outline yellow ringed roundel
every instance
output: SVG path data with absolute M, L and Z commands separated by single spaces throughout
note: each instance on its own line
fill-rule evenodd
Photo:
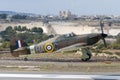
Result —
M 44 47 L 45 52 L 49 52 L 47 53 L 53 52 L 55 48 L 53 44 L 49 42 L 45 44 Z

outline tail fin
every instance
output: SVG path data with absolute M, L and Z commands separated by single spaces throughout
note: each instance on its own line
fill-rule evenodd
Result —
M 10 43 L 10 47 L 11 53 L 16 49 L 28 46 L 23 40 L 11 40 Z
M 28 52 L 29 50 L 25 47 L 29 46 L 22 40 L 11 40 L 10 43 L 10 50 L 13 56 L 17 57 L 21 54 L 28 54 Z
M 19 48 L 24 47 L 24 43 L 23 40 L 17 40 L 16 43 L 16 47 Z

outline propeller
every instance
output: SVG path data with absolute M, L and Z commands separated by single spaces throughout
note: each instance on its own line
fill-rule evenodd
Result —
M 105 39 L 107 37 L 107 33 L 106 35 L 103 30 L 104 24 L 101 19 L 100 21 L 100 25 L 102 33 L 101 34 L 102 39 L 105 47 L 107 47 L 107 45 Z

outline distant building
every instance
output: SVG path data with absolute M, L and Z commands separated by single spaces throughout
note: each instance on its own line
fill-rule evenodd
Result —
M 71 11 L 67 10 L 69 11 L 60 11 L 59 14 L 60 17 L 63 18 L 73 19 L 77 17 L 77 16 L 71 13 Z
M 10 22 L 12 21 L 12 16 L 10 15 L 8 15 L 6 19 L 9 23 Z

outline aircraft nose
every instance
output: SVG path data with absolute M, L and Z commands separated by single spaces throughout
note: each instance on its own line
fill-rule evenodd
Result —
M 104 38 L 105 38 L 109 35 L 103 33 L 100 35 Z

